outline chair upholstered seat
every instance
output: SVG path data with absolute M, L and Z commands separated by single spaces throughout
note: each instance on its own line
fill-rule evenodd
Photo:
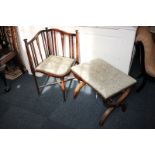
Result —
M 136 83 L 136 80 L 124 73 L 114 67 L 103 60 L 99 59 L 95 59 L 87 63 L 82 63 L 84 64 L 77 65 L 71 68 L 72 72 L 78 76 L 85 82 L 91 86 L 93 88 L 106 99 L 127 88 Z
M 46 73 L 51 75 L 62 76 L 63 76 L 70 72 L 70 68 L 74 63 L 74 59 L 68 58 L 67 57 L 55 56 L 51 55 L 40 64 L 36 67 L 36 71 Z

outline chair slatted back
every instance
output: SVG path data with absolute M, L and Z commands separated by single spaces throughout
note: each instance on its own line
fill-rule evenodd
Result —
M 38 66 L 40 63 L 51 55 L 67 57 L 75 59 L 76 63 L 79 63 L 78 38 L 78 31 L 75 32 L 77 33 L 70 33 L 57 29 L 50 29 L 46 28 L 45 30 L 42 30 L 37 33 L 30 41 L 27 41 L 27 39 L 24 39 L 25 44 L 28 57 L 30 65 L 32 72 L 34 72 L 34 68 Z
M 79 62 L 78 47 L 78 34 L 77 30 L 76 33 L 70 33 L 57 29 L 48 29 L 46 28 L 47 35 L 48 41 L 48 48 L 51 54 L 53 55 L 57 55 L 69 57 L 75 59 L 76 59 L 77 64 Z

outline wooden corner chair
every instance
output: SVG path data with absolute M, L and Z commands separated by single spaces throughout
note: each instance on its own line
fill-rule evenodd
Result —
M 78 38 L 78 31 L 75 32 L 77 33 L 71 33 L 58 29 L 50 29 L 46 28 L 45 30 L 41 30 L 29 41 L 26 40 L 28 39 L 24 39 L 25 44 L 28 58 L 31 70 L 32 73 L 34 78 L 37 89 L 37 91 L 39 95 L 41 94 L 41 90 L 39 89 L 43 86 L 39 86 L 36 75 L 37 72 L 42 73 L 48 76 L 49 77 L 59 78 L 61 82 L 55 82 L 51 84 L 60 84 L 63 95 L 64 101 L 66 100 L 65 89 L 65 77 L 69 75 L 71 71 L 71 67 L 74 65 L 79 63 Z

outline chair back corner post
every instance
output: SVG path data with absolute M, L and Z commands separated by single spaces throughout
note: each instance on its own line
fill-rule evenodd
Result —
M 39 87 L 36 76 L 35 71 L 35 70 L 32 58 L 30 52 L 28 45 L 30 43 L 26 41 L 28 40 L 26 39 L 24 39 L 26 50 L 26 51 L 28 58 L 29 63 L 32 74 L 34 79 L 37 90 L 38 95 L 40 95 L 41 92 L 40 91 Z
M 76 30 L 76 63 L 79 64 L 79 32 L 80 31 Z
M 32 74 L 35 75 L 35 71 L 32 59 L 29 49 L 27 39 L 24 39 L 24 40 L 26 51 L 28 58 L 29 63 L 31 70 Z
M 64 37 L 64 33 L 62 32 L 60 32 L 61 37 L 61 41 L 62 51 L 63 58 L 64 56 L 64 51 L 65 53 L 64 48 L 64 41 L 65 43 Z

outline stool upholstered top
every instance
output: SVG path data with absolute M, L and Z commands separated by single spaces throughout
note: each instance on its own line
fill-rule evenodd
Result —
M 85 82 L 93 88 L 101 95 L 106 99 L 112 96 L 129 87 L 136 83 L 136 80 L 119 70 L 114 67 L 108 63 L 101 59 L 95 59 L 87 63 L 83 63 L 79 65 L 77 65 L 71 68 L 72 72 L 82 79 Z

